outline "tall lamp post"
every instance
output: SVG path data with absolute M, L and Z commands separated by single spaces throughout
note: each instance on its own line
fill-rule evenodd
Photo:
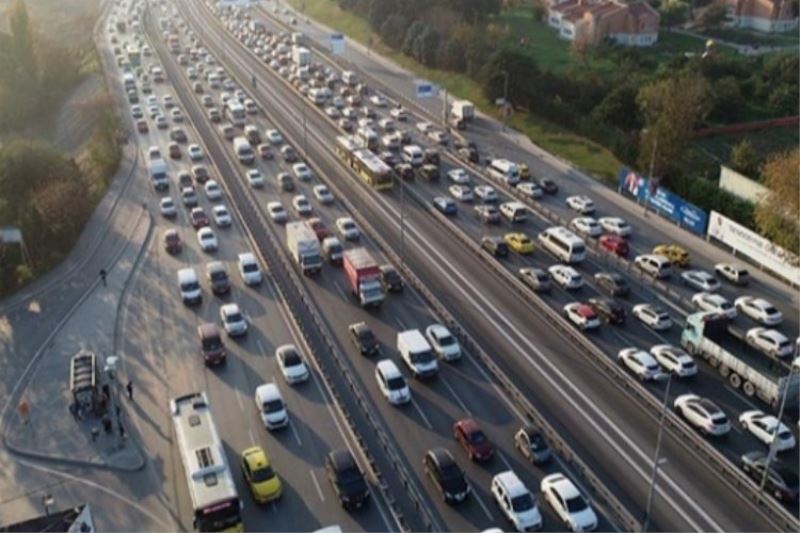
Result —
M 759 484 L 759 490 L 763 492 L 769 476 L 770 466 L 775 459 L 777 452 L 777 435 L 780 428 L 782 418 L 787 400 L 794 382 L 798 380 L 798 371 L 795 365 L 792 365 L 789 375 L 786 378 L 786 386 L 781 401 L 779 410 L 777 416 L 778 422 L 768 454 L 764 471 L 762 478 Z M 800 396 L 800 384 L 797 384 L 798 394 Z
M 507 70 L 503 70 L 500 72 L 504 77 L 503 105 L 503 131 L 506 131 L 507 127 L 508 118 L 510 109 L 510 103 L 508 99 L 509 81 L 509 73 Z
M 651 510 L 654 498 L 657 481 L 658 472 L 661 460 L 659 456 L 661 447 L 664 424 L 667 415 L 670 389 L 672 381 L 672 374 L 669 374 L 663 400 L 661 416 L 660 416 L 655 450 L 654 452 L 653 465 L 649 487 L 644 519 L 642 526 L 642 532 L 647 532 L 651 516 Z

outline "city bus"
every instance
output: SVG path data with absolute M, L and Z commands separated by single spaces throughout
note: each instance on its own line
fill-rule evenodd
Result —
M 241 504 L 227 460 L 212 417 L 206 394 L 202 391 L 177 397 L 170 401 L 170 410 L 176 436 L 177 443 L 186 475 L 193 513 L 193 526 L 196 531 L 227 531 L 244 532 L 244 526 L 241 514 Z
M 393 187 L 393 170 L 377 156 L 367 149 L 356 139 L 351 136 L 338 136 L 335 148 L 337 155 L 368 184 L 377 190 L 386 190 Z
M 128 60 L 132 68 L 141 67 L 141 54 L 139 48 L 134 45 L 129 45 L 126 51 Z

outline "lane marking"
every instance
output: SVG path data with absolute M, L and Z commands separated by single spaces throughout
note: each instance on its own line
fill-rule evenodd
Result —
M 472 417 L 472 413 L 470 411 L 464 403 L 456 393 L 447 380 L 445 380 L 443 375 L 439 375 L 439 381 L 445 385 L 445 386 L 450 392 L 460 407 L 465 413 L 468 417 Z
M 489 520 L 494 521 L 495 519 L 482 499 L 477 493 L 477 491 L 473 488 L 472 492 L 472 496 L 477 502 Z
M 248 428 L 248 434 L 250 439 L 250 443 L 251 447 L 256 445 L 256 440 L 252 431 L 252 428 Z
M 302 442 L 300 438 L 299 434 L 294 424 L 290 422 L 290 426 L 292 430 L 293 434 L 298 445 L 302 447 Z
M 260 339 L 256 340 L 257 346 L 262 356 L 266 357 L 267 355 L 266 351 Z M 287 325 L 287 330 L 288 328 L 288 324 L 284 324 Z
M 325 498 L 321 488 L 313 471 L 314 470 L 309 470 L 311 477 L 316 488 L 318 494 L 322 502 L 324 502 Z
M 430 431 L 433 431 L 433 428 L 427 417 L 425 415 L 419 406 L 412 396 L 411 403 L 414 407 Z

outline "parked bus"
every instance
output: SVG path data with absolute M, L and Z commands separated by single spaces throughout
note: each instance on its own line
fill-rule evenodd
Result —
M 246 111 L 243 105 L 239 101 L 234 98 L 229 98 L 225 105 L 225 112 L 228 119 L 235 127 L 244 127 L 246 119 Z
M 581 261 L 585 258 L 586 250 L 585 242 L 571 231 L 563 227 L 550 227 L 538 235 L 539 244 L 552 254 L 566 263 L 577 263 Z
M 128 60 L 132 68 L 141 67 L 141 54 L 139 48 L 134 45 L 129 45 L 126 50 Z
M 206 394 L 201 392 L 176 397 L 170 401 L 170 410 L 179 449 L 186 476 L 193 512 L 193 525 L 196 531 L 244 531 L 240 501 L 228 463 L 212 417 Z
M 390 167 L 368 149 L 363 148 L 362 144 L 356 139 L 351 136 L 337 136 L 336 152 L 343 161 L 352 169 L 369 185 L 377 190 L 384 190 L 392 188 L 394 172 Z

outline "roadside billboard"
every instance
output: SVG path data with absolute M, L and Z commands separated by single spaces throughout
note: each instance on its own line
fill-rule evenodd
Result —
M 732 248 L 734 252 L 747 256 L 757 264 L 765 267 L 791 283 L 796 285 L 800 284 L 800 259 L 784 249 L 779 247 L 760 235 L 713 210 L 710 216 L 708 228 L 708 235 Z
M 652 181 L 622 166 L 619 175 L 619 191 L 635 198 L 660 214 L 672 220 L 681 226 L 699 235 L 705 235 L 708 223 L 708 216 L 707 212 L 684 200 L 676 194 L 658 185 L 657 179 Z

